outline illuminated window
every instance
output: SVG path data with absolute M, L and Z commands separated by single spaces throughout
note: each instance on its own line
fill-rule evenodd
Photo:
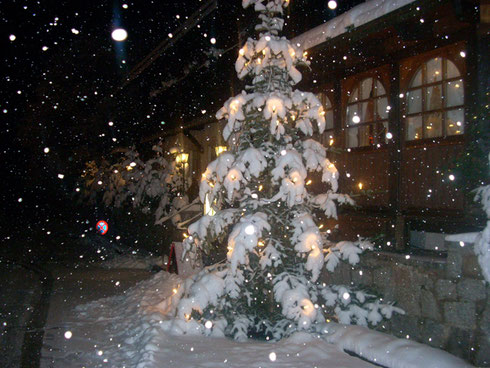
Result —
M 388 113 L 390 108 L 388 102 L 386 91 L 380 81 L 375 78 L 370 77 L 364 79 L 353 88 L 349 95 L 346 114 L 346 143 L 347 147 L 358 147 L 369 146 L 388 142 L 385 136 L 388 129 Z
M 459 71 L 453 62 L 445 58 L 438 57 L 426 61 L 416 72 L 409 86 L 406 96 L 406 114 L 405 127 L 407 140 L 414 140 L 459 135 L 464 133 L 464 95 L 463 80 Z
M 326 124 L 324 133 L 320 136 L 320 141 L 324 146 L 328 146 L 333 144 L 334 134 L 334 115 L 333 106 L 329 98 L 326 93 L 319 93 L 317 96 L 324 108 L 325 114 L 325 118 Z

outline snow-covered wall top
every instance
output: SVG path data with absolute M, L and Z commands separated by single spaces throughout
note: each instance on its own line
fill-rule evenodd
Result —
M 337 17 L 298 36 L 293 39 L 292 43 L 305 50 L 309 49 L 324 42 L 329 39 L 334 38 L 346 32 L 348 28 L 355 28 L 381 17 L 416 0 L 370 0 L 353 8 Z

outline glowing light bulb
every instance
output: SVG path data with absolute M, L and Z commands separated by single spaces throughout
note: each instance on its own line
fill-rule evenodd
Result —
M 238 110 L 240 101 L 236 99 L 234 100 L 230 103 L 230 109 L 231 113 L 235 114 Z
M 328 5 L 329 9 L 333 10 L 336 9 L 337 5 L 337 2 L 333 0 L 330 0 L 328 3 Z
M 360 117 L 358 115 L 354 115 L 352 118 L 353 123 L 357 124 L 358 123 L 360 122 Z

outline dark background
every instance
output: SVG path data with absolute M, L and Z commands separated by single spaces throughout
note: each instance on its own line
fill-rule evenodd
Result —
M 91 229 L 105 210 L 89 208 L 78 202 L 74 189 L 86 161 L 107 155 L 115 148 L 139 145 L 142 138 L 185 124 L 198 117 L 212 117 L 230 95 L 232 85 L 236 94 L 242 86 L 236 77 L 233 64 L 240 44 L 253 34 L 256 17 L 251 9 L 244 10 L 238 0 L 218 0 L 218 7 L 194 27 L 187 29 L 185 34 L 129 83 L 124 83 L 133 68 L 147 55 L 207 2 L 194 0 L 168 1 L 51 1 L 2 1 L 0 12 L 3 25 L 0 38 L 2 54 L 0 104 L 2 147 L 0 151 L 1 173 L 1 253 L 22 255 L 31 254 L 50 256 L 69 245 L 70 240 Z M 336 11 L 329 10 L 325 0 L 293 0 L 286 14 L 285 35 L 290 38 L 318 25 L 362 2 L 358 0 L 339 0 Z M 116 26 L 128 30 L 128 40 L 118 43 L 111 39 L 111 32 Z M 139 225 L 134 224 L 134 228 L 125 231 L 137 234 Z M 14 42 L 9 39 L 10 35 L 16 35 Z M 216 39 L 214 46 L 210 41 L 211 37 Z

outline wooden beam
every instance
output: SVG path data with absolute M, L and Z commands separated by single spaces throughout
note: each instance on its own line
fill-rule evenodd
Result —
M 185 136 L 190 140 L 193 145 L 197 147 L 199 152 L 202 153 L 204 153 L 204 149 L 197 139 L 193 136 L 191 134 L 189 130 L 185 130 L 184 133 Z

